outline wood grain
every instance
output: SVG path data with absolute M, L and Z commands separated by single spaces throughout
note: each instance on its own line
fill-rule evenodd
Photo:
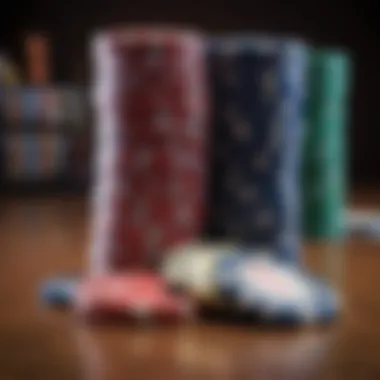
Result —
M 40 304 L 37 295 L 38 286 L 46 277 L 62 273 L 82 270 L 87 237 L 88 216 L 86 202 L 80 198 L 9 200 L 0 203 L 0 380 L 33 379 L 71 380 L 80 379 L 108 380 L 129 379 L 219 379 L 364 379 L 380 379 L 380 243 L 365 241 L 348 241 L 344 248 L 345 274 L 342 288 L 346 299 L 346 309 L 342 318 L 331 326 L 321 328 L 284 329 L 205 322 L 185 326 L 144 328 L 135 326 L 89 327 L 80 322 L 69 312 L 49 310 Z M 309 258 L 317 258 L 325 247 L 316 246 L 307 248 Z

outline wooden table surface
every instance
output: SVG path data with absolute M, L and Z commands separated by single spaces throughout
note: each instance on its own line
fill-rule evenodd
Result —
M 196 379 L 364 379 L 380 379 L 380 243 L 368 241 L 349 241 L 344 248 L 345 265 L 343 287 L 346 300 L 346 312 L 342 318 L 330 326 L 321 328 L 281 329 L 206 322 L 179 327 L 143 328 L 128 326 L 90 327 L 78 322 L 70 312 L 50 310 L 40 304 L 37 295 L 38 285 L 48 276 L 73 271 L 80 271 L 84 264 L 83 252 L 86 248 L 88 215 L 85 200 L 76 198 L 13 200 L 0 203 L 0 380 L 26 379 L 30 380 L 121 379 Z M 308 251 L 318 254 L 319 248 Z M 369 200 L 365 195 L 361 200 Z

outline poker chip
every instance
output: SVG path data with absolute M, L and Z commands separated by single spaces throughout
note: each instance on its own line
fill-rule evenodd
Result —
M 373 211 L 354 211 L 348 213 L 347 218 L 347 227 L 348 233 L 349 235 L 375 239 L 380 239 L 380 213 Z
M 215 277 L 215 270 L 221 258 L 227 256 L 236 249 L 231 243 L 210 243 L 200 242 L 202 243 L 184 245 L 173 249 L 165 255 L 166 257 L 162 266 L 162 271 L 163 275 L 169 284 L 174 288 L 181 289 L 192 296 L 200 303 L 210 305 L 223 301 L 219 295 L 219 290 L 216 286 Z
M 250 257 L 239 255 L 234 255 L 222 260 L 219 267 L 218 284 L 230 298 L 241 311 L 259 316 L 264 322 L 283 323 L 319 323 L 333 319 L 340 312 L 340 306 L 337 294 L 319 279 L 301 272 L 293 266 L 278 261 L 267 255 Z
M 162 272 L 167 281 L 173 285 L 187 285 L 190 278 L 193 274 L 192 270 L 193 268 L 192 263 L 198 261 L 199 259 L 212 257 L 234 248 L 232 244 L 224 243 L 217 244 L 211 243 L 200 242 L 198 243 L 194 243 L 182 244 L 170 249 L 165 253 L 165 257 L 161 267 L 162 268 Z
M 215 276 L 218 290 L 222 298 L 228 299 L 230 303 L 235 303 L 238 297 L 239 287 L 239 271 L 245 260 L 252 258 L 255 262 L 260 260 L 269 261 L 275 255 L 272 248 L 264 248 L 240 247 L 229 254 L 225 256 L 220 260 L 217 263 L 215 271 Z
M 311 49 L 309 74 L 310 82 L 307 104 L 307 127 L 305 131 L 302 168 L 302 206 L 303 214 L 302 221 L 303 233 L 306 238 L 313 239 L 336 239 L 342 237 L 345 232 L 345 206 L 347 195 L 347 181 L 346 174 L 347 152 L 346 130 L 349 104 L 348 100 L 352 75 L 350 58 L 346 52 L 334 50 Z
M 303 116 L 302 110 L 306 87 L 305 80 L 307 56 L 307 47 L 302 41 L 277 38 L 244 35 L 211 39 L 209 46 L 208 63 L 212 105 L 212 139 L 213 143 L 210 200 L 210 216 L 208 229 L 213 236 L 226 237 L 233 241 L 253 246 L 274 246 L 273 253 L 288 262 L 298 263 L 300 232 L 298 173 L 301 149 L 301 136 Z
M 72 306 L 73 301 L 79 280 L 76 276 L 67 276 L 63 277 L 58 277 L 50 279 L 43 283 L 40 290 L 40 296 L 44 303 L 51 306 Z
M 136 322 L 163 322 L 185 320 L 191 318 L 194 314 L 194 303 L 187 297 L 170 292 L 162 278 L 157 275 L 147 272 L 143 273 L 130 273 L 110 275 L 102 275 L 92 276 L 82 281 L 78 287 L 75 299 L 76 310 L 80 315 L 90 319 L 93 318 L 105 319 L 117 317 Z
M 128 28 L 100 32 L 91 40 L 94 68 L 92 99 L 95 112 L 96 129 L 95 156 L 95 178 L 92 194 L 93 201 L 92 210 L 93 218 L 92 239 L 89 251 L 91 273 L 98 273 L 156 264 L 168 248 L 195 239 L 200 232 L 203 222 L 205 174 L 206 122 L 207 110 L 203 40 L 196 32 L 155 28 Z

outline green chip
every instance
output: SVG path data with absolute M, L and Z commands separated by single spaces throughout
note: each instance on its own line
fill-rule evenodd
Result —
M 333 239 L 341 237 L 344 232 L 344 216 L 346 200 L 347 186 L 346 166 L 347 162 L 347 145 L 346 130 L 349 111 L 348 106 L 348 97 L 351 79 L 350 60 L 346 52 L 338 51 L 314 50 L 310 54 L 309 83 L 309 93 L 307 105 L 307 120 L 304 141 L 304 149 L 302 173 L 303 215 L 303 231 L 305 237 L 315 239 Z

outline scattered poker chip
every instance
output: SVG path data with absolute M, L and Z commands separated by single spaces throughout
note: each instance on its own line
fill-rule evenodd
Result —
M 376 239 L 380 239 L 380 212 L 370 211 L 356 211 L 348 213 L 347 229 L 350 235 L 363 237 Z
M 185 245 L 172 250 L 167 254 L 162 267 L 163 276 L 172 287 L 182 289 L 203 304 L 208 304 L 219 303 L 221 300 L 219 296 L 219 290 L 216 286 L 215 273 L 219 260 L 223 257 L 227 256 L 236 249 L 233 245 L 226 243 L 214 244 L 216 243 L 199 243 Z
M 79 280 L 79 278 L 75 276 L 67 276 L 65 277 L 58 277 L 50 279 L 43 283 L 40 290 L 40 296 L 44 303 L 51 306 L 68 306 L 72 305 Z
M 229 296 L 242 311 L 258 315 L 263 321 L 277 323 L 318 323 L 333 319 L 339 312 L 340 306 L 337 294 L 320 280 L 305 274 L 292 266 L 277 261 L 267 256 L 256 256 L 248 257 L 240 255 L 236 255 L 221 262 L 219 268 L 218 284 L 225 292 L 229 291 Z
M 89 318 L 112 318 L 114 317 L 136 322 L 160 322 L 177 321 L 189 319 L 194 315 L 194 303 L 190 298 L 171 292 L 161 277 L 148 272 L 142 273 L 135 272 L 122 274 L 94 276 L 84 279 L 78 287 L 75 302 L 76 309 L 80 315 Z
M 252 258 L 257 261 L 260 260 L 269 260 L 274 254 L 272 249 L 266 248 L 258 248 L 238 247 L 228 255 L 221 258 L 218 262 L 215 269 L 215 276 L 219 292 L 221 296 L 232 301 L 236 299 L 239 279 L 238 276 L 239 272 L 238 271 L 243 261 L 247 258 Z

